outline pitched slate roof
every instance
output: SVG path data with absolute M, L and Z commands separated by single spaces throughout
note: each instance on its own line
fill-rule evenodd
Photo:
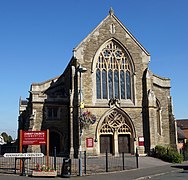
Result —
M 178 140 L 179 139 L 187 139 L 187 138 L 183 130 L 179 127 L 177 127 Z
M 181 128 L 183 130 L 184 129 L 188 129 L 188 119 L 180 119 L 175 122 L 177 122 L 177 126 Z

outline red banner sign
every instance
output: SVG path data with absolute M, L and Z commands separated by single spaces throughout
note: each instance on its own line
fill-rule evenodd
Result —
M 42 145 L 42 144 L 46 145 L 47 141 L 46 131 L 22 131 L 22 145 Z
M 86 138 L 86 144 L 87 148 L 93 148 L 94 144 L 93 142 L 93 138 Z

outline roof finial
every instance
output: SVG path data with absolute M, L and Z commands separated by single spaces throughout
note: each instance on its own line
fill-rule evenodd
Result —
M 112 16 L 114 13 L 114 9 L 113 11 L 112 6 L 109 11 L 110 16 Z

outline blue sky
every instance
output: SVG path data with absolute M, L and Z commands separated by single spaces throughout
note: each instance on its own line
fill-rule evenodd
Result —
M 171 94 L 173 98 L 174 110 L 174 114 L 176 119 L 188 118 L 188 98 L 187 94 L 188 90 L 188 81 L 187 83 L 188 72 L 187 68 L 188 62 L 188 13 L 187 9 L 188 5 L 188 0 L 105 0 L 11 0 L 0 0 L 0 75 L 1 79 L 0 88 L 0 133 L 4 131 L 16 138 L 20 95 L 24 99 L 28 97 L 31 83 L 36 82 L 42 82 L 57 76 L 63 72 L 71 57 L 73 48 L 77 46 L 108 14 L 110 7 L 114 9 L 115 14 L 119 19 L 137 39 L 149 52 L 151 56 L 151 61 L 149 67 L 154 73 L 163 77 L 167 77 L 171 79 Z

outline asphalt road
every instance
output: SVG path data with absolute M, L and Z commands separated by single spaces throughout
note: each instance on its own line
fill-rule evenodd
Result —
M 75 177 L 68 178 L 68 179 L 77 180 L 102 180 L 106 179 L 111 180 L 141 180 L 145 179 L 160 180 L 183 180 L 188 179 L 188 170 L 184 170 L 183 168 L 188 168 L 188 166 L 187 164 L 181 165 L 174 165 L 170 164 L 168 165 L 158 166 L 156 167 L 146 168 L 131 170 L 121 172 L 117 172 L 92 175 L 91 176 Z M 25 177 L 16 175 L 6 175 L 0 174 L 0 180 L 27 180 L 31 179 L 38 180 L 42 180 L 47 179 L 45 178 L 34 178 L 26 176 Z M 57 177 L 55 178 L 47 178 L 49 180 L 54 179 L 58 180 L 63 178 L 60 177 Z
M 187 180 L 188 178 L 188 173 L 187 169 L 185 172 L 185 170 L 181 170 L 181 171 L 168 173 L 155 176 L 149 177 L 147 177 L 147 179 L 156 180 L 165 180 L 163 179 L 168 180 Z

